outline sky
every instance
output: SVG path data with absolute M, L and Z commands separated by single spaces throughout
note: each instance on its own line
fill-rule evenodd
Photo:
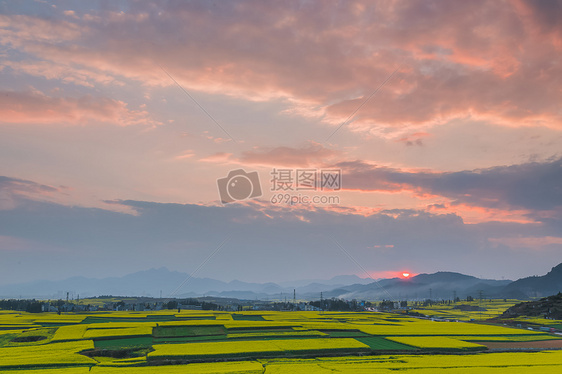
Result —
M 510 279 L 543 274 L 562 261 L 562 1 L 556 1 L 191 1 L 49 1 L 0 1 L 0 284 L 82 276 L 100 278 L 160 267 L 224 281 L 275 282 L 350 274 L 376 278 L 450 270 L 490 279 Z

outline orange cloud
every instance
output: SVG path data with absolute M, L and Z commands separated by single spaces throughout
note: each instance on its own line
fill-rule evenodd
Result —
M 468 224 L 476 224 L 486 222 L 507 222 L 525 224 L 531 224 L 536 223 L 536 219 L 530 217 L 531 210 L 513 209 L 497 209 L 486 207 L 477 206 L 465 204 L 449 204 L 434 204 L 427 207 L 427 211 L 441 214 L 452 213 L 462 217 L 464 222 Z
M 232 154 L 233 153 L 219 152 L 200 159 L 200 161 L 216 163 L 228 163 L 232 162 L 231 158 Z

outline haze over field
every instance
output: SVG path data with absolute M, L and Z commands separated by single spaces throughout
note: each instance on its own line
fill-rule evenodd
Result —
M 352 1 L 348 2 L 174 1 L 140 2 L 0 1 L 0 285 L 41 280 L 60 280 L 75 276 L 94 278 L 114 277 L 160 267 L 202 278 L 260 283 L 329 278 L 345 274 L 377 278 L 449 271 L 498 280 L 545 274 L 562 260 L 562 5 L 560 1 Z M 258 173 L 262 194 L 254 187 L 251 198 L 222 204 L 217 180 L 238 169 Z M 303 171 L 341 172 L 340 188 L 280 188 L 278 170 Z M 330 203 L 290 204 L 274 198 L 279 194 L 328 198 Z

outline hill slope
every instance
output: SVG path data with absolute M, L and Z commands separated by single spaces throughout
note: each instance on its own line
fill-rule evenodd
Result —
M 557 293 L 562 291 L 562 263 L 552 268 L 550 272 L 543 276 L 535 276 L 522 278 L 507 285 L 503 290 L 505 297 L 512 298 L 547 297 L 545 296 L 557 294 Z
M 562 293 L 558 293 L 557 295 L 551 296 L 535 301 L 520 303 L 511 307 L 502 314 L 500 318 L 514 318 L 523 316 L 540 317 L 547 317 L 555 319 L 562 319 Z

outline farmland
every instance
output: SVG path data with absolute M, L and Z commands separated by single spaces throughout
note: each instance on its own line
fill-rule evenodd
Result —
M 519 302 L 520 301 L 511 299 L 503 300 L 494 300 L 482 299 L 484 300 L 466 301 L 462 301 L 451 304 L 437 304 L 415 308 L 414 311 L 429 317 L 451 319 L 464 321 L 475 320 L 485 320 L 500 316 L 505 310 Z
M 555 349 L 562 346 L 562 339 L 550 333 L 494 324 L 459 322 L 441 322 L 417 318 L 404 314 L 356 312 L 293 312 L 249 311 L 234 313 L 214 311 L 97 312 L 58 314 L 1 311 L 0 316 L 0 373 L 27 372 L 33 374 L 68 373 L 185 373 L 187 368 L 194 373 L 327 373 L 335 371 L 356 373 L 405 371 L 415 373 L 429 373 L 438 368 L 454 368 L 456 372 L 506 373 L 521 370 L 531 373 L 557 372 L 562 369 L 562 351 Z M 510 344 L 522 352 L 502 352 L 502 347 Z M 462 311 L 452 310 L 460 315 Z

